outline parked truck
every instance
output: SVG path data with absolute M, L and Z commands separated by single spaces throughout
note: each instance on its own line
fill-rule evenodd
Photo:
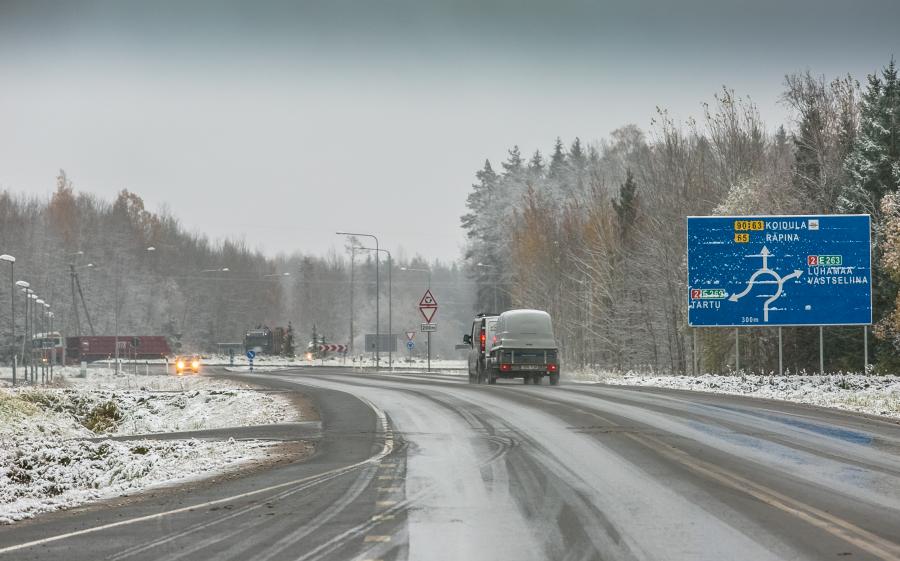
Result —
M 172 354 L 166 336 L 128 335 L 116 336 L 92 336 L 66 337 L 66 361 L 72 364 L 77 364 L 82 361 L 88 362 L 116 358 L 116 344 L 118 340 L 118 357 L 123 360 L 140 359 L 140 360 L 164 358 Z
M 525 384 L 541 384 L 544 377 L 548 377 L 550 385 L 558 385 L 560 377 L 559 354 L 549 313 L 538 310 L 509 310 L 498 315 L 492 330 L 486 329 L 484 340 L 484 373 L 476 378 L 475 382 L 494 384 L 498 378 L 522 378 Z M 472 336 L 467 334 L 464 338 L 475 350 L 481 346 L 481 340 L 473 340 Z

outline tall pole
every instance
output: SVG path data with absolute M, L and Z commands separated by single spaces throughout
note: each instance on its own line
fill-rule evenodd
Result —
M 351 246 L 351 256 L 350 279 L 350 333 L 349 348 L 351 356 L 353 352 L 354 338 L 354 276 L 355 246 Z
M 824 340 L 823 335 L 823 327 L 819 325 L 819 345 L 820 371 L 820 375 L 824 375 L 824 349 L 823 344 Z
M 33 293 L 30 297 L 30 303 L 31 307 L 30 316 L 31 328 L 29 340 L 29 360 L 31 367 L 31 380 L 32 384 L 36 384 L 37 370 L 37 366 L 34 351 L 34 339 L 36 332 L 36 303 L 37 295 Z
M 50 379 L 52 383 L 54 371 L 53 370 L 54 363 L 56 359 L 56 338 L 54 334 L 53 344 L 51 352 L 49 372 L 50 372 Z M 50 332 L 53 333 L 53 312 L 49 312 Z
M 735 368 L 736 372 L 740 372 L 740 357 L 739 334 L 739 329 L 735 327 L 735 352 L 736 364 Z
M 697 336 L 697 327 L 692 330 L 692 375 L 697 376 L 698 374 L 698 369 Z
M 868 372 L 868 363 L 869 365 L 868 356 L 868 338 L 867 334 L 868 326 L 863 326 L 864 354 L 864 374 Z
M 336 232 L 337 235 L 368 237 L 375 240 L 376 250 L 376 344 L 375 348 L 376 366 L 376 370 L 380 365 L 380 305 L 380 289 L 379 256 L 380 248 L 378 239 L 375 235 L 369 234 L 346 232 Z
M 380 267 L 378 247 L 378 242 L 376 237 L 376 371 L 380 368 L 380 328 L 380 272 L 379 274 Z
M 427 368 L 425 372 L 430 372 L 431 352 L 431 333 L 430 331 L 426 333 Z M 406 271 L 423 272 L 427 272 L 427 288 L 430 293 L 431 279 L 431 271 L 430 267 L 427 269 L 411 268 L 405 267 L 401 267 L 401 270 Z
M 11 314 L 10 318 L 11 328 L 12 365 L 12 385 L 16 386 L 17 364 L 16 339 L 15 318 L 15 291 L 16 287 L 14 279 L 14 268 L 15 258 L 10 259 L 11 272 L 10 276 L 11 284 Z
M 25 304 L 23 309 L 24 317 L 22 353 L 22 357 L 24 373 L 24 380 L 27 385 L 29 379 L 28 360 L 26 344 L 28 341 L 28 320 L 29 290 L 24 287 L 22 291 L 25 295 Z
M 389 369 L 392 369 L 392 358 L 393 348 L 395 341 L 392 330 L 392 254 L 387 250 L 389 270 L 388 272 L 389 292 L 389 335 Z
M 114 309 L 115 350 L 115 374 L 120 375 L 119 354 L 119 323 L 118 325 L 119 317 L 119 299 L 120 271 L 116 271 L 116 275 L 115 290 Z
M 778 350 L 779 372 L 779 376 L 783 375 L 783 355 L 782 332 L 782 328 L 780 325 L 778 328 Z

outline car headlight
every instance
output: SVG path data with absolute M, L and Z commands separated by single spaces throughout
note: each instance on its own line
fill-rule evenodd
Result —
M 191 363 L 191 367 L 194 369 L 198 369 L 200 364 L 199 365 L 199 361 L 194 361 Z
M 176 367 L 179 369 L 183 369 L 185 364 L 181 361 L 179 361 L 178 363 L 177 361 Z

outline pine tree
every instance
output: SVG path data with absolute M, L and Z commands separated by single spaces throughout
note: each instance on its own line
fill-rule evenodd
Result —
M 549 178 L 556 180 L 560 179 L 565 170 L 566 157 L 563 144 L 560 138 L 558 136 L 554 145 L 554 149 L 548 167 L 548 174 Z
M 462 226 L 467 232 L 468 238 L 476 240 L 482 236 L 483 230 L 479 224 L 479 217 L 483 215 L 487 206 L 491 204 L 494 198 L 498 177 L 491 165 L 489 160 L 485 160 L 484 167 L 476 173 L 477 183 L 472 185 L 472 192 L 468 195 L 466 205 L 469 212 L 461 217 Z
M 868 77 L 868 87 L 861 100 L 860 129 L 852 150 L 847 159 L 845 165 L 850 181 L 841 194 L 840 206 L 842 211 L 869 213 L 877 220 L 880 214 L 880 201 L 885 194 L 895 191 L 900 187 L 900 86 L 896 64 L 893 58 L 880 76 L 873 74 Z
M 885 322 L 889 321 L 896 304 L 898 286 L 884 266 L 882 260 L 883 252 L 882 201 L 886 195 L 895 194 L 900 186 L 900 84 L 894 59 L 883 69 L 880 78 L 877 74 L 869 75 L 867 91 L 862 96 L 860 114 L 860 130 L 845 163 L 849 181 L 843 190 L 839 202 L 841 211 L 872 214 L 874 231 L 873 264 L 873 311 L 880 343 L 876 343 L 875 354 L 880 368 L 891 368 L 896 366 L 896 345 L 888 342 L 893 338 L 886 337 L 892 330 L 886 329 Z
M 283 355 L 289 358 L 293 358 L 295 354 L 294 337 L 294 331 L 291 323 L 289 320 L 287 329 L 284 336 L 283 347 Z
M 542 176 L 544 171 L 544 164 L 542 155 L 540 150 L 536 150 L 531 158 L 529 162 L 528 168 L 533 177 L 538 178 Z
M 630 232 L 634 224 L 637 214 L 638 201 L 637 186 L 630 168 L 626 169 L 626 180 L 620 187 L 618 200 L 612 200 L 612 204 L 618 219 L 619 229 L 619 233 L 623 239 L 627 239 Z
M 518 145 L 515 145 L 512 149 L 508 151 L 509 156 L 507 161 L 503 162 L 502 165 L 505 175 L 517 177 L 524 171 L 524 163 Z

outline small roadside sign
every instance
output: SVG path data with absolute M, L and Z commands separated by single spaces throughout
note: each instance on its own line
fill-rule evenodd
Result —
M 414 349 L 415 345 L 414 341 L 410 340 L 406 342 L 406 345 L 407 349 L 411 351 Z
M 419 303 L 419 309 L 421 314 L 427 323 L 431 323 L 436 313 L 438 306 L 436 300 L 428 288 Z
M 416 331 L 407 331 L 406 334 L 408 340 L 411 341 L 414 339 Z
M 249 360 L 253 360 L 254 359 L 256 355 L 255 351 L 251 350 L 246 351 L 246 355 Z
M 422 323 L 420 326 L 420 331 L 423 332 L 436 332 L 437 328 L 437 324 L 431 323 Z

